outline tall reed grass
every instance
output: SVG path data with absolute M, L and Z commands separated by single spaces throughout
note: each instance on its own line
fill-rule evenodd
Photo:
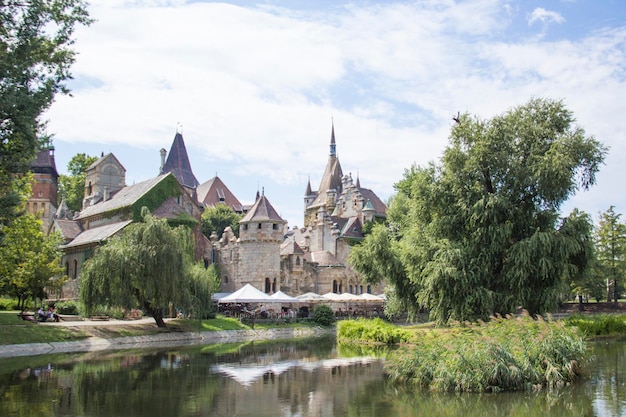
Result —
M 494 318 L 487 323 L 467 324 L 446 329 L 423 330 L 414 336 L 412 345 L 401 349 L 389 357 L 386 362 L 386 370 L 393 381 L 411 384 L 427 390 L 442 392 L 491 392 L 548 389 L 560 387 L 575 381 L 581 374 L 581 366 L 587 351 L 586 343 L 578 329 L 557 321 L 534 320 L 526 315 L 518 318 Z
M 337 338 L 339 343 L 363 343 L 386 344 L 396 344 L 409 342 L 413 338 L 413 333 L 407 330 L 391 324 L 379 318 L 370 319 L 359 318 L 355 320 L 343 320 L 337 323 Z
M 595 338 L 617 336 L 622 336 L 626 335 L 626 315 L 620 314 L 576 314 L 564 319 L 564 323 L 569 326 L 575 326 L 583 333 L 586 338 Z

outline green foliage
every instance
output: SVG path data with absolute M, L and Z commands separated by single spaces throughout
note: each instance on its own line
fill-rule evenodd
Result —
M 219 204 L 214 207 L 208 207 L 203 211 L 201 222 L 202 232 L 208 239 L 214 231 L 219 239 L 227 226 L 230 227 L 235 235 L 238 236 L 239 232 L 239 221 L 244 217 L 238 214 L 231 208 L 223 204 Z
M 17 299 L 6 297 L 0 297 L 0 309 L 1 311 L 12 310 L 18 310 L 19 308 Z
M 0 245 L 0 294 L 5 294 L 18 299 L 20 308 L 25 306 L 25 301 L 30 298 L 44 298 L 44 287 L 59 288 L 65 280 L 61 275 L 63 271 L 59 263 L 60 253 L 58 247 L 61 241 L 59 236 L 55 234 L 45 237 L 42 231 L 41 220 L 30 214 L 26 214 L 15 219 L 11 225 L 5 229 L 4 245 Z
M 396 186 L 397 194 L 391 201 L 386 231 L 376 225 L 361 246 L 354 248 L 349 261 L 370 283 L 386 279 L 412 315 L 423 306 L 429 309 L 432 318 L 443 324 L 451 319 L 460 320 L 486 318 L 495 313 L 509 313 L 522 306 L 534 314 L 552 310 L 574 276 L 583 276 L 589 266 L 589 218 L 577 212 L 560 219 L 560 206 L 580 188 L 586 189 L 595 183 L 595 176 L 605 156 L 606 148 L 592 137 L 586 137 L 583 130 L 573 125 L 573 116 L 561 102 L 536 99 L 490 120 L 480 120 L 464 114 L 451 131 L 450 142 L 439 164 L 410 168 Z
M 343 320 L 337 323 L 337 336 L 339 343 L 371 343 L 392 344 L 407 343 L 411 341 L 412 337 L 412 332 L 394 325 L 379 318 L 371 319 L 366 319 L 360 318 L 355 320 Z
M 328 326 L 334 323 L 335 319 L 333 311 L 330 307 L 326 305 L 320 304 L 315 307 L 314 312 L 314 316 L 313 321 L 318 324 L 324 326 Z
M 174 176 L 170 173 L 151 189 L 151 191 L 137 200 L 133 207 L 133 221 L 142 221 L 143 217 L 143 208 L 146 207 L 151 213 L 170 197 L 176 197 L 180 196 L 181 190 L 180 185 Z M 197 223 L 194 219 L 193 224 Z
M 626 335 L 626 316 L 617 314 L 597 314 L 589 315 L 577 314 L 564 319 L 566 325 L 577 327 L 586 337 L 590 338 L 606 336 Z
M 415 345 L 398 351 L 387 359 L 386 368 L 391 378 L 398 382 L 406 382 L 427 390 L 446 392 L 489 392 L 548 389 L 561 387 L 579 379 L 587 352 L 587 347 L 579 331 L 575 327 L 565 326 L 562 322 L 536 320 L 527 316 L 514 319 L 494 319 L 488 323 L 482 323 L 453 328 L 449 330 L 428 330 L 416 336 Z
M 42 135 L 45 125 L 40 119 L 41 114 L 48 109 L 57 93 L 69 93 L 64 83 L 70 76 L 70 66 L 74 63 L 75 52 L 70 48 L 74 41 L 72 37 L 75 25 L 89 25 L 86 1 L 81 0 L 52 0 L 48 1 L 0 1 L 0 98 L 0 182 L 0 241 L 6 226 L 21 214 L 19 206 L 22 201 L 22 190 L 13 182 L 28 171 L 40 142 L 38 135 Z
M 117 306 L 129 309 L 139 306 L 154 318 L 159 327 L 166 327 L 162 316 L 170 304 L 185 311 L 191 311 L 194 303 L 194 297 L 201 294 L 192 294 L 192 263 L 193 249 L 189 229 L 183 227 L 171 228 L 165 219 L 155 218 L 145 209 L 143 222 L 130 224 L 118 235 L 113 237 L 104 245 L 97 248 L 93 257 L 86 262 L 81 276 L 80 299 L 87 315 L 92 314 L 92 310 L 96 305 Z M 201 295 L 210 297 L 210 293 Z
M 219 287 L 220 283 L 219 272 L 218 268 L 215 264 L 211 264 L 208 268 L 204 268 L 204 265 L 197 263 L 192 266 L 191 272 L 193 301 L 191 316 L 195 318 L 208 319 L 212 319 L 216 317 L 216 309 L 214 304 L 211 299 L 211 294 L 215 292 Z
M 607 301 L 613 299 L 616 304 L 623 289 L 624 283 L 619 280 L 626 275 L 626 224 L 620 221 L 621 214 L 615 213 L 613 205 L 610 208 L 601 214 L 598 226 L 595 231 L 595 244 L 597 256 L 596 275 L 600 280 L 606 281 L 606 297 Z
M 69 210 L 73 212 L 78 212 L 82 210 L 82 206 L 85 190 L 85 180 L 87 168 L 92 164 L 97 161 L 98 158 L 94 156 L 89 156 L 84 153 L 78 153 L 72 157 L 68 163 L 67 168 L 69 175 L 60 175 L 58 180 L 60 192 L 64 197 Z
M 54 306 L 57 313 L 63 315 L 78 315 L 80 311 L 80 307 L 78 302 L 70 300 L 68 301 L 56 302 Z

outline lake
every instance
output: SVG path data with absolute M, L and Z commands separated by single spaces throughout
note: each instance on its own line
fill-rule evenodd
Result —
M 578 384 L 556 391 L 486 394 L 445 394 L 413 391 L 386 381 L 382 362 L 369 352 L 337 346 L 332 338 L 310 340 L 199 346 L 182 348 L 95 352 L 78 354 L 62 354 L 0 359 L 0 416 L 40 417 L 57 416 L 103 417 L 124 416 L 142 417 L 231 416 L 269 417 L 380 416 L 539 416 L 556 415 L 579 416 L 626 416 L 626 342 L 618 341 L 592 343 L 594 361 L 587 366 L 588 374 Z

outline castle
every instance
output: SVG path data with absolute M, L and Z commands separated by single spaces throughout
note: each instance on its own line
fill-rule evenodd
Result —
M 244 206 L 217 176 L 203 183 L 199 182 L 192 171 L 182 135 L 177 131 L 169 153 L 161 149 L 160 175 L 132 186 L 125 186 L 125 168 L 113 154 L 103 155 L 87 169 L 83 207 L 79 213 L 69 213 L 63 200 L 56 209 L 56 201 L 49 203 L 47 230 L 60 232 L 64 237 L 62 263 L 69 279 L 58 298 L 77 298 L 81 267 L 97 246 L 137 219 L 142 206 L 147 205 L 155 216 L 168 218 L 169 222 L 192 224 L 196 249 L 195 258 L 205 264 L 218 263 L 220 272 L 222 292 L 233 292 L 248 283 L 269 294 L 279 291 L 294 296 L 308 292 L 325 293 L 381 293 L 384 288 L 366 286 L 346 261 L 352 243 L 363 238 L 363 226 L 368 222 L 382 220 L 386 215 L 386 206 L 372 190 L 361 187 L 359 177 L 354 181 L 351 175 L 344 175 L 336 151 L 334 125 L 331 130 L 330 153 L 318 190 L 313 192 L 309 180 L 304 195 L 304 227 L 290 229 L 271 204 L 265 193 L 258 193 L 253 206 Z M 200 233 L 200 218 L 203 208 L 223 203 L 243 215 L 237 237 L 229 227 L 221 235 L 215 234 L 207 238 Z M 52 163 L 45 172 L 55 174 L 42 179 L 56 200 L 56 168 L 48 150 L 42 150 L 37 161 L 44 160 Z M 32 169 L 44 170 L 37 164 Z

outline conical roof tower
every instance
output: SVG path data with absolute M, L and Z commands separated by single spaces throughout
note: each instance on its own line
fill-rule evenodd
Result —
M 161 174 L 170 172 L 174 175 L 181 185 L 190 189 L 196 189 L 200 184 L 192 171 L 185 145 L 182 134 L 178 131 L 176 134 L 166 161 L 161 171 Z

